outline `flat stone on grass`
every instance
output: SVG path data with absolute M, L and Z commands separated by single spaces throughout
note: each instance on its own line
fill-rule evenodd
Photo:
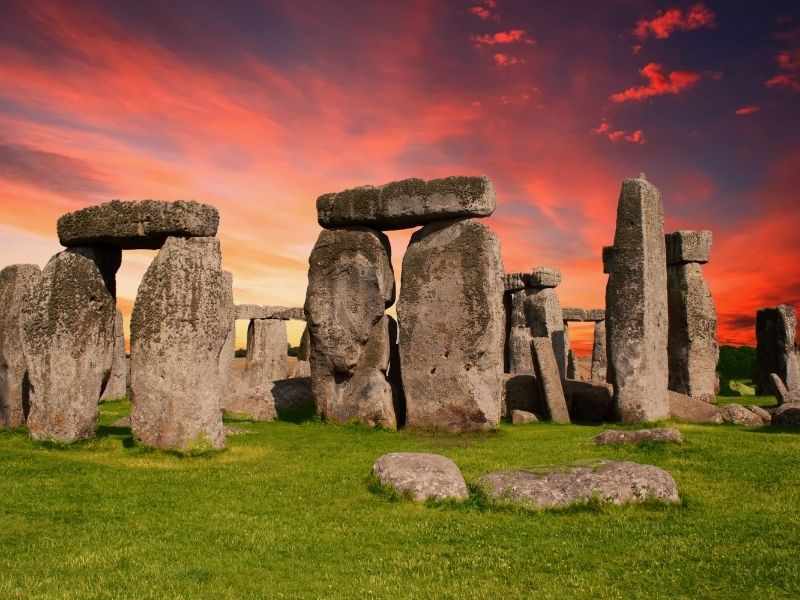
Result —
M 636 444 L 646 442 L 683 442 L 684 438 L 680 431 L 670 428 L 651 428 L 631 431 L 621 430 L 607 430 L 598 435 L 593 438 L 594 442 L 599 445 L 612 444 Z
M 740 404 L 733 403 L 720 406 L 722 416 L 725 422 L 738 425 L 760 426 L 764 424 L 763 419 Z
M 443 500 L 451 499 L 464 500 L 468 495 L 467 487 L 458 466 L 451 460 L 441 455 L 422 453 L 389 453 L 380 457 L 373 466 L 373 473 L 381 484 L 390 486 L 400 494 L 408 494 L 416 501 L 423 501 L 428 499 Z
M 538 422 L 537 416 L 533 413 L 527 411 L 521 410 L 512 410 L 511 413 L 512 424 L 525 424 L 534 422 Z

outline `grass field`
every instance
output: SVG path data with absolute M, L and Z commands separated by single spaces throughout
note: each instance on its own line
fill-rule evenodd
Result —
M 680 446 L 597 447 L 589 440 L 604 427 L 540 424 L 500 427 L 497 432 L 459 436 L 384 431 L 319 423 L 302 408 L 274 423 L 230 422 L 257 433 L 230 437 L 227 451 L 192 458 L 142 449 L 131 443 L 129 430 L 109 425 L 129 410 L 126 401 L 103 403 L 97 439 L 65 447 L 29 441 L 24 431 L 0 431 L 0 598 L 577 598 L 775 598 L 800 596 L 800 433 L 722 425 L 677 425 L 688 441 Z M 663 466 L 676 478 L 683 504 L 610 507 L 599 505 L 545 512 L 500 510 L 473 499 L 461 506 L 414 504 L 406 500 L 392 501 L 370 491 L 367 477 L 374 459 L 387 451 L 441 452 L 457 462 L 469 482 L 486 471 L 595 458 L 623 459 Z

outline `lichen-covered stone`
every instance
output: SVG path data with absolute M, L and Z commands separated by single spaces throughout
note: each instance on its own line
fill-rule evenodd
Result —
M 310 356 L 310 336 L 307 326 L 302 334 L 298 350 L 297 359 L 297 363 L 294 370 L 293 377 L 311 377 Z
M 527 291 L 524 301 L 524 307 L 527 325 L 530 329 L 532 337 L 547 337 L 551 342 L 560 376 L 565 378 L 568 353 L 567 343 L 563 315 L 558 294 L 554 288 L 538 288 Z
M 413 235 L 403 261 L 401 296 L 397 307 L 400 329 L 400 351 L 407 412 L 407 426 L 432 427 L 455 431 L 489 428 L 498 424 L 501 407 L 505 316 L 503 304 L 503 272 L 499 242 L 495 234 L 475 218 L 432 223 Z
M 534 337 L 531 343 L 531 350 L 536 373 L 536 378 L 539 389 L 539 395 L 546 407 L 550 419 L 555 422 L 570 423 L 570 418 L 562 386 L 561 380 L 552 346 L 549 339 L 545 337 Z
M 709 259 L 712 243 L 712 231 L 688 231 L 684 230 L 671 233 L 665 235 L 667 265 L 675 265 L 689 263 L 707 263 Z
M 759 417 L 760 417 L 764 424 L 769 424 L 772 419 L 772 415 L 768 411 L 761 407 L 756 405 L 748 405 L 746 408 L 753 413 Z
M 283 320 L 269 319 L 252 319 L 249 324 L 247 334 L 247 347 L 245 375 L 253 382 L 266 383 L 286 378 L 287 370 L 287 357 L 288 341 L 286 324 Z
M 641 178 L 624 180 L 618 206 L 615 237 L 606 292 L 606 315 L 608 366 L 608 381 L 613 385 L 617 417 L 624 422 L 655 421 L 669 417 L 667 339 L 668 333 L 667 279 L 663 219 L 663 207 L 660 194 L 654 186 Z
M 599 322 L 605 320 L 605 309 L 594 308 L 596 309 L 586 309 L 586 316 L 585 320 L 588 321 Z
M 758 426 L 763 425 L 763 419 L 740 404 L 733 403 L 720 406 L 720 411 L 725 422 L 738 425 Z
M 234 317 L 233 293 L 229 277 L 222 271 L 219 241 L 208 237 L 185 238 L 169 237 L 153 260 L 140 284 L 131 319 L 131 363 L 132 433 L 144 444 L 155 447 L 185 450 L 199 447 L 223 448 L 226 442 L 221 415 L 224 378 L 220 376 L 220 355 L 226 343 Z
M 529 290 L 519 290 L 506 294 L 506 303 L 509 308 L 509 324 L 506 343 L 506 348 L 508 367 L 507 372 L 515 374 L 534 374 L 534 369 L 530 349 L 532 337 L 531 329 L 528 325 L 525 309 L 525 298 L 535 291 Z
M 680 443 L 684 441 L 684 438 L 680 431 L 670 428 L 651 428 L 631 431 L 621 430 L 606 430 L 592 439 L 597 445 L 617 444 L 637 444 L 645 442 L 673 442 Z
M 528 288 L 555 288 L 561 283 L 562 277 L 560 269 L 556 267 L 544 266 L 534 267 L 528 275 Z
M 161 247 L 169 236 L 214 237 L 219 223 L 219 214 L 215 207 L 193 201 L 177 201 L 169 202 L 153 200 L 129 201 L 114 200 L 110 202 L 86 208 L 63 215 L 58 221 L 57 228 L 60 243 L 66 247 L 103 243 L 126 249 L 156 249 Z
M 765 308 L 758 311 L 756 319 L 756 329 L 757 349 L 755 382 L 757 395 L 772 394 L 771 372 L 777 374 L 783 382 L 789 394 L 800 390 L 800 359 L 796 350 L 796 337 L 797 320 L 795 308 L 787 305 L 781 305 L 775 308 Z
M 606 341 L 607 337 L 605 320 L 597 320 L 595 324 L 593 339 L 591 370 L 591 380 L 605 382 L 607 377 L 607 358 Z
M 94 437 L 98 413 L 98 403 L 105 384 L 110 376 L 114 344 L 115 299 L 106 282 L 112 280 L 122 257 L 119 249 L 98 246 L 70 248 L 54 256 L 45 267 L 40 281 L 28 295 L 21 314 L 21 333 L 31 388 L 28 430 L 32 439 L 50 439 L 65 442 Z
M 127 369 L 124 336 L 123 317 L 121 311 L 117 308 L 114 323 L 114 341 L 112 353 L 111 372 L 107 383 L 101 396 L 101 401 L 113 399 L 123 398 L 127 396 Z
M 461 472 L 453 461 L 441 455 L 422 453 L 394 452 L 382 456 L 374 463 L 372 471 L 380 483 L 391 487 L 400 494 L 409 494 L 414 501 L 423 501 L 428 499 L 441 500 L 463 500 L 467 498 L 468 491 Z
M 30 405 L 30 384 L 28 378 L 28 370 L 23 351 L 20 327 L 22 309 L 27 297 L 40 281 L 42 274 L 38 266 L 29 264 L 10 265 L 0 271 L 0 427 L 19 427 L 25 424 Z
M 235 306 L 235 319 L 240 320 L 265 319 L 288 320 L 305 320 L 304 308 L 263 305 L 243 304 Z
M 327 228 L 361 225 L 380 230 L 392 230 L 420 226 L 434 221 L 465 217 L 481 217 L 491 215 L 496 205 L 495 190 L 487 177 L 473 177 L 455 176 L 426 181 L 414 178 L 389 183 L 378 187 L 366 186 L 320 196 L 317 201 L 318 223 Z

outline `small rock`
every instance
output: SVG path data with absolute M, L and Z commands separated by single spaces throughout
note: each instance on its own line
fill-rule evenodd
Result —
M 533 413 L 527 411 L 521 410 L 512 410 L 511 412 L 512 424 L 525 424 L 534 422 L 538 422 L 537 416 Z
M 616 430 L 607 430 L 598 435 L 593 438 L 596 444 L 636 444 L 644 442 L 683 442 L 684 438 L 680 431 L 670 428 L 652 428 L 632 431 Z
M 438 500 L 453 499 L 462 500 L 468 497 L 467 488 L 460 470 L 454 462 L 444 456 L 422 453 L 389 453 L 380 457 L 373 466 L 373 473 L 382 484 L 391 486 L 400 494 L 409 493 L 415 501 L 423 501 L 429 498 Z
M 758 426 L 763 425 L 763 420 L 757 415 L 738 403 L 724 404 L 720 407 L 722 416 L 725 422 L 738 425 L 745 425 Z
M 771 424 L 774 426 L 781 426 L 796 427 L 800 426 L 800 402 L 788 403 L 781 406 L 772 413 L 772 417 Z
M 760 417 L 765 424 L 769 424 L 772 419 L 772 415 L 768 411 L 763 408 L 755 405 L 751 405 L 746 408 L 755 414 Z

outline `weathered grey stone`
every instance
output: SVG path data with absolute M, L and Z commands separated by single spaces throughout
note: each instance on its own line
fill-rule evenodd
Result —
M 770 373 L 771 392 L 776 398 L 777 403 L 779 406 L 786 403 L 791 403 L 800 402 L 800 390 L 796 390 L 792 392 L 789 392 L 780 377 L 774 373 Z
M 591 381 L 587 382 L 567 379 L 562 379 L 562 386 L 570 417 L 573 422 L 600 422 L 612 420 L 614 416 L 613 403 L 613 388 L 608 384 L 597 381 Z
M 724 421 L 720 408 L 716 406 L 680 393 L 669 391 L 668 396 L 671 416 L 675 419 L 687 422 L 700 423 L 723 423 Z
M 303 332 L 298 349 L 297 362 L 292 376 L 296 378 L 311 376 L 310 355 L 310 337 L 307 326 Z
M 389 322 L 383 312 L 394 300 L 395 287 L 388 240 L 384 234 L 362 227 L 349 227 L 341 229 L 322 231 L 311 254 L 305 310 L 311 343 L 311 377 L 317 411 L 327 419 L 344 423 L 354 420 L 367 424 L 395 428 L 397 424 L 395 405 L 396 392 L 387 377 L 390 355 Z
M 545 467 L 492 473 L 478 477 L 478 483 L 485 488 L 491 498 L 539 508 L 568 506 L 575 503 L 587 502 L 596 497 L 601 500 L 617 504 L 655 499 L 667 502 L 678 502 L 679 498 L 675 482 L 668 472 L 657 467 L 624 461 L 600 461 L 589 466 Z
M 586 309 L 586 321 L 600 322 L 605 320 L 605 309 L 594 308 L 596 309 Z
M 535 414 L 527 411 L 515 409 L 511 411 L 511 416 L 512 424 L 525 424 L 539 421 Z
M 684 441 L 684 438 L 680 431 L 670 428 L 653 428 L 647 429 L 629 431 L 619 430 L 606 430 L 592 439 L 597 445 L 615 444 L 637 444 L 645 442 L 675 442 L 680 443 Z
M 555 288 L 561 283 L 562 277 L 560 269 L 556 267 L 541 266 L 539 267 L 534 267 L 528 276 L 529 285 L 526 287 L 533 288 Z
M 251 419 L 255 421 L 271 421 L 276 418 L 277 414 L 273 393 L 274 381 L 254 380 L 243 374 L 229 381 L 225 395 L 221 402 L 221 408 L 230 414 Z
M 86 208 L 63 215 L 58 221 L 57 228 L 60 243 L 66 247 L 102 243 L 113 245 L 123 249 L 133 249 L 137 248 L 154 249 L 160 248 L 169 236 L 212 237 L 216 234 L 219 221 L 218 210 L 212 206 L 191 201 L 177 201 L 169 202 L 153 200 L 129 201 L 114 201 Z
M 578 379 L 577 366 L 577 359 L 572 348 L 568 352 L 567 368 L 566 373 L 566 378 L 569 379 L 574 380 Z
M 667 347 L 668 321 L 666 264 L 663 224 L 663 207 L 660 194 L 656 188 L 643 179 L 627 179 L 623 183 L 618 206 L 613 256 L 606 291 L 606 314 L 608 365 L 608 381 L 613 385 L 617 417 L 624 422 L 654 421 L 669 417 L 669 405 L 667 393 L 668 373 Z
M 325 228 L 361 225 L 380 230 L 393 230 L 420 226 L 436 221 L 464 217 L 484 217 L 492 214 L 496 205 L 496 195 L 490 180 L 485 177 L 456 176 L 426 181 L 414 178 L 389 183 L 378 187 L 366 186 L 320 196 L 317 201 L 318 223 Z
M 615 250 L 613 246 L 604 246 L 602 250 L 603 274 L 610 274 L 615 258 Z
M 30 408 L 30 385 L 27 366 L 23 351 L 20 326 L 22 309 L 26 299 L 40 282 L 42 274 L 38 266 L 27 264 L 10 265 L 0 271 L 0 427 L 19 427 L 24 425 Z
M 197 447 L 224 448 L 225 442 L 221 406 L 223 380 L 220 376 L 220 355 L 228 339 L 234 315 L 233 294 L 229 279 L 221 269 L 219 240 L 207 237 L 185 238 L 169 237 L 150 265 L 140 284 L 131 319 L 131 366 L 132 432 L 144 445 L 185 450 Z
M 501 412 L 505 415 L 510 415 L 513 410 L 521 410 L 529 412 L 542 412 L 542 405 L 539 395 L 539 391 L 535 375 L 531 374 L 503 374 L 503 391 Z
M 763 419 L 743 406 L 735 403 L 725 404 L 720 406 L 722 416 L 725 422 L 738 425 L 743 425 L 758 426 L 763 425 Z
M 235 319 L 240 320 L 267 319 L 280 320 L 305 320 L 304 308 L 297 308 L 278 306 L 246 304 L 235 305 Z
M 503 305 L 503 271 L 498 238 L 476 219 L 461 219 L 430 224 L 413 235 L 403 261 L 401 296 L 397 308 L 400 327 L 400 350 L 408 426 L 435 427 L 453 431 L 488 428 L 496 425 L 500 419 L 503 366 L 503 348 L 505 317 Z
M 114 343 L 115 300 L 106 283 L 113 280 L 121 259 L 121 250 L 113 248 L 97 246 L 70 248 L 54 256 L 45 267 L 40 281 L 27 297 L 21 313 L 21 333 L 31 389 L 28 431 L 32 438 L 65 441 L 94 437 L 98 413 L 98 403 L 105 384 L 110 376 Z
M 223 400 L 231 392 L 237 378 L 237 373 L 234 372 L 234 365 L 236 336 L 235 321 L 231 320 L 227 336 L 219 357 L 219 369 L 220 385 Z M 227 271 L 223 271 L 223 285 L 227 288 L 229 285 L 232 291 L 233 288 L 233 276 L 231 272 Z
M 506 273 L 504 276 L 504 288 L 506 292 L 513 292 L 523 290 L 530 287 L 530 279 L 528 273 Z
M 562 308 L 563 320 L 567 322 L 572 321 L 582 322 L 587 320 L 587 313 L 586 309 L 571 307 Z
M 423 453 L 394 452 L 382 456 L 373 464 L 373 473 L 381 484 L 390 486 L 401 494 L 408 494 L 416 501 L 423 501 L 428 499 L 443 500 L 453 499 L 464 500 L 468 495 L 467 488 L 460 470 L 452 460 L 440 455 Z
M 549 288 L 530 290 L 524 300 L 524 305 L 526 320 L 533 337 L 548 337 L 552 345 L 560 376 L 564 377 L 566 372 L 568 349 L 567 351 L 563 316 L 558 295 L 555 289 Z
M 607 375 L 606 327 L 605 320 L 600 320 L 595 322 L 595 326 L 593 338 L 593 343 L 591 369 L 591 380 L 605 382 Z
M 771 373 L 777 374 L 783 382 L 788 392 L 800 391 L 800 362 L 796 349 L 796 335 L 797 321 L 795 308 L 787 305 L 781 305 L 775 308 L 765 308 L 758 311 L 756 321 L 757 352 L 755 382 L 757 394 L 764 395 L 772 392 Z
M 127 396 L 127 374 L 126 355 L 124 337 L 123 317 L 121 312 L 118 308 L 115 313 L 114 328 L 114 341 L 113 345 L 110 376 L 101 396 L 99 400 L 103 401 L 112 399 L 123 398 Z
M 675 265 L 689 263 L 707 263 L 709 259 L 712 243 L 712 231 L 677 231 L 665 235 L 667 265 Z
M 719 355 L 717 339 L 717 320 L 715 304 L 705 280 L 699 262 L 691 262 L 671 265 L 667 267 L 669 320 L 668 342 L 669 389 L 712 403 L 715 399 L 716 368 Z
M 254 319 L 249 322 L 247 337 L 247 361 L 245 371 L 246 377 L 254 384 L 266 383 L 286 378 L 288 342 L 286 325 L 284 321 L 272 319 Z
M 525 310 L 525 299 L 536 291 L 529 290 L 521 290 L 506 294 L 506 301 L 510 307 L 510 314 L 507 340 L 508 372 L 515 374 L 534 374 L 534 369 L 530 349 L 532 337 L 531 329 L 528 325 Z
M 536 371 L 536 377 L 539 388 L 539 394 L 545 405 L 550 419 L 556 422 L 570 423 L 570 419 L 561 382 L 561 375 L 559 374 L 553 349 L 549 339 L 542 337 L 534 337 L 531 344 L 531 350 Z
M 792 427 L 800 427 L 800 402 L 786 403 L 773 411 L 771 423 L 773 426 Z
M 750 405 L 746 407 L 746 408 L 753 413 L 759 417 L 760 417 L 764 424 L 769 424 L 772 419 L 772 415 L 768 411 L 763 408 L 759 406 L 754 405 Z

